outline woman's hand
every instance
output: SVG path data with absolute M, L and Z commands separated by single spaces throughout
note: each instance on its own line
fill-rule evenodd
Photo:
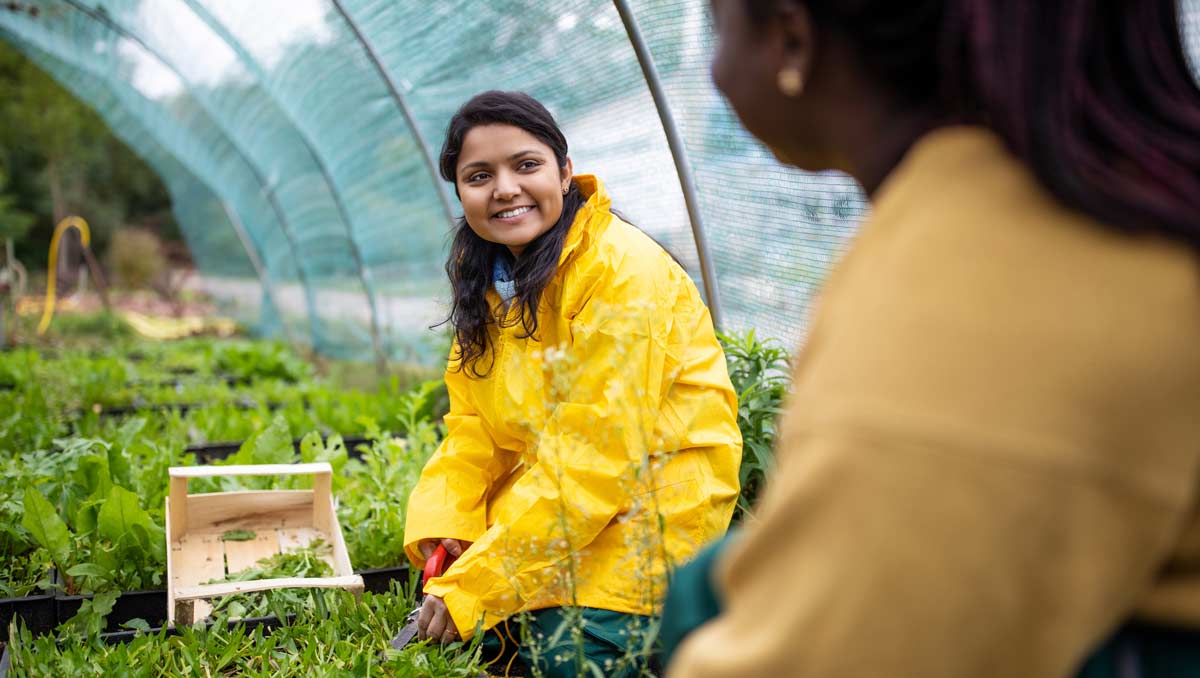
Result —
M 418 542 L 417 547 L 423 557 L 427 560 L 431 557 L 439 544 L 445 547 L 450 556 L 455 558 L 460 557 L 465 550 L 470 547 L 471 543 L 463 540 L 448 538 L 442 539 L 426 539 Z
M 423 639 L 432 639 L 443 644 L 452 642 L 459 639 L 458 630 L 443 600 L 437 596 L 427 595 L 418 614 L 418 638 Z M 430 558 L 439 545 L 444 546 L 450 556 L 457 558 L 470 546 L 471 542 L 449 538 L 427 539 L 418 542 L 417 548 L 426 560 Z
M 443 600 L 437 596 L 427 595 L 418 614 L 418 637 L 423 640 L 431 639 L 444 644 L 452 642 L 459 639 L 459 634 L 456 626 Z

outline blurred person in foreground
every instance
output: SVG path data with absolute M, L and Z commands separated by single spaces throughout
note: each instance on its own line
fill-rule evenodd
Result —
M 684 637 L 667 669 L 670 677 L 753 676 L 1012 678 L 1200 676 L 1200 517 L 1197 513 L 1200 436 L 1200 94 L 1187 65 L 1175 0 L 1095 2 L 1080 0 L 713 0 L 712 10 L 718 41 L 711 74 L 745 125 L 784 162 L 804 170 L 842 170 L 857 179 L 872 201 L 872 213 L 828 281 L 794 373 L 793 394 L 779 427 L 777 468 L 753 520 L 741 535 L 678 574 L 668 598 L 664 627 L 669 646 L 687 632 L 686 614 L 708 598 L 720 614 Z

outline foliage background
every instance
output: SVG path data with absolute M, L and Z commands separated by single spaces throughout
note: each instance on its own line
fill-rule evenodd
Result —
M 115 231 L 128 224 L 148 229 L 167 241 L 182 243 L 180 231 L 171 209 L 171 198 L 159 177 L 144 161 L 113 135 L 101 118 L 8 44 L 0 40 L 0 131 L 0 238 L 15 238 L 15 255 L 30 269 L 45 270 L 48 244 L 56 221 L 72 213 L 84 213 L 92 229 L 93 248 L 102 260 Z

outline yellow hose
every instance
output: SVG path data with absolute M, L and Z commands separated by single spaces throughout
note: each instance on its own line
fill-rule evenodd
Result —
M 83 247 L 90 247 L 90 230 L 87 223 L 82 217 L 74 216 L 68 216 L 59 222 L 54 231 L 50 245 L 48 277 L 46 299 L 42 316 L 37 329 L 37 334 L 42 336 L 49 327 L 55 306 L 56 294 L 56 264 L 60 240 L 63 233 L 73 226 L 80 232 L 81 240 Z

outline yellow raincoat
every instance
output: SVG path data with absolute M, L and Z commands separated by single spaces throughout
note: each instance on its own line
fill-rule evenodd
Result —
M 555 278 L 542 293 L 537 340 L 523 338 L 520 325 L 491 329 L 494 362 L 483 379 L 449 368 L 445 374 L 451 402 L 447 438 L 427 464 L 409 500 L 405 534 L 407 554 L 417 567 L 424 564 L 416 543 L 429 538 L 453 538 L 474 542 L 461 558 L 424 588 L 426 593 L 443 598 L 461 635 L 468 639 L 481 619 L 484 630 L 517 612 L 571 604 L 639 614 L 652 614 L 661 597 L 666 566 L 681 563 L 726 529 L 737 498 L 741 441 L 736 422 L 737 403 L 709 314 L 691 280 L 669 255 L 641 231 L 613 216 L 604 186 L 594 176 L 578 175 L 574 179 L 588 197 L 566 239 Z M 501 303 L 493 289 L 487 296 L 495 312 Z

